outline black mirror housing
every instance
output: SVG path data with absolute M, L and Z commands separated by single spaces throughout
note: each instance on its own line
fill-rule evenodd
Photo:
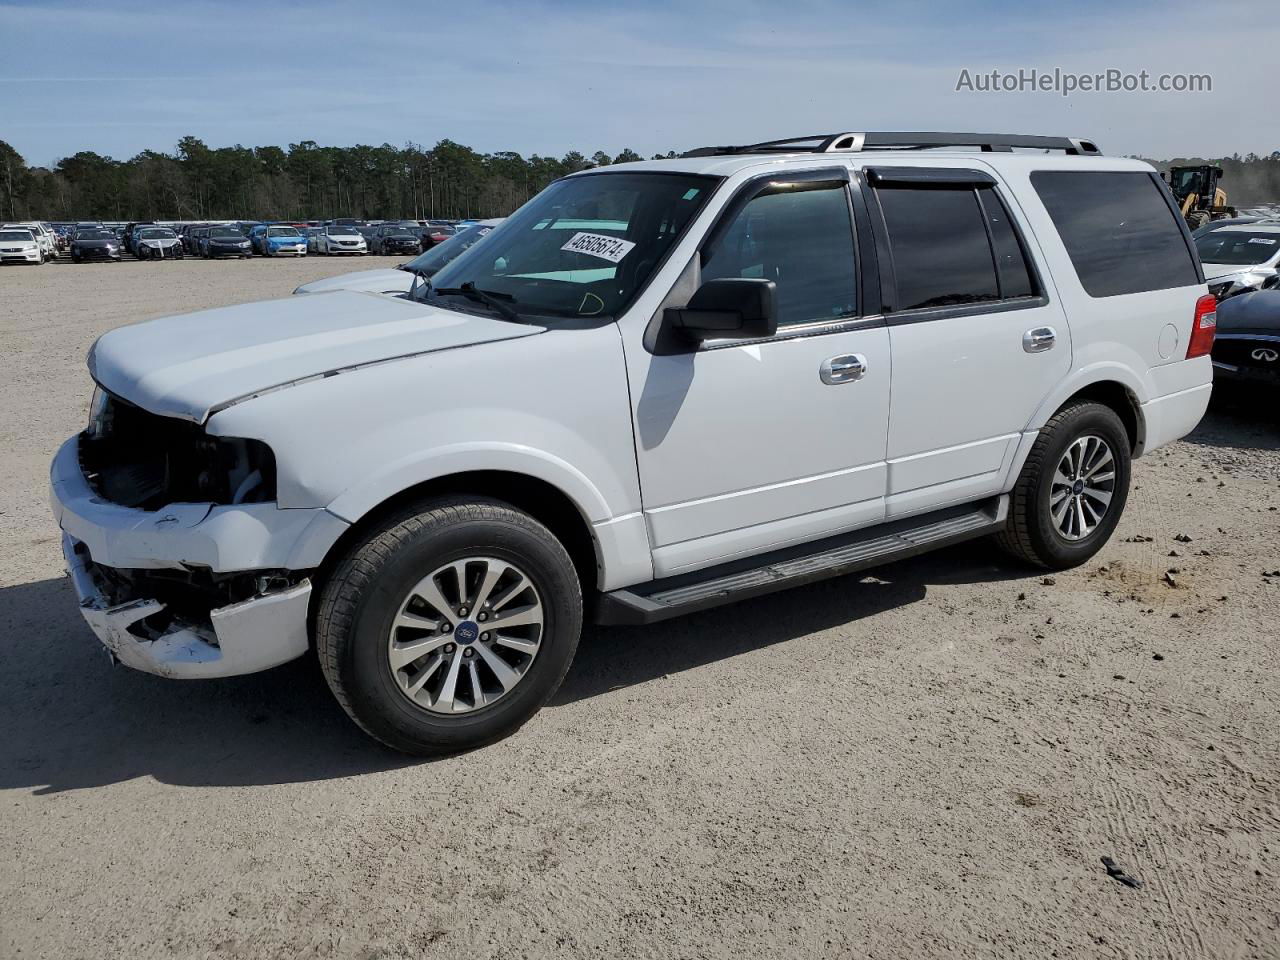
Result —
M 776 284 L 773 280 L 746 278 L 726 278 L 707 281 L 696 290 L 685 308 L 666 308 L 664 315 L 665 326 L 692 341 L 720 338 L 761 338 L 775 335 L 777 327 Z

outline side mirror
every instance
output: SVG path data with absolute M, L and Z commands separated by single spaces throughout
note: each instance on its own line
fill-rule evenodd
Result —
M 756 338 L 773 336 L 777 329 L 776 284 L 773 280 L 746 278 L 725 278 L 707 281 L 696 290 L 685 308 L 667 308 L 664 313 L 665 326 L 687 338 L 696 341 L 719 338 Z

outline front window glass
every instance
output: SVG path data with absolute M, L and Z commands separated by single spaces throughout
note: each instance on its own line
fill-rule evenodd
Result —
M 104 230 L 92 230 L 88 231 L 82 231 L 77 235 L 77 239 L 84 240 L 115 240 L 114 234 Z
M 238 231 L 233 228 L 227 227 L 211 228 L 208 235 L 211 239 L 216 238 L 243 239 L 243 235 Z
M 552 184 L 493 231 L 484 241 L 440 270 L 432 282 L 433 298 L 441 298 L 443 306 L 472 309 L 465 301 L 438 291 L 464 288 L 505 300 L 517 312 L 567 317 L 616 316 L 632 301 L 706 200 L 717 181 L 712 178 L 685 174 L 605 173 L 571 177 Z
M 1196 246 L 1202 262 L 1232 265 L 1254 265 L 1264 263 L 1280 253 L 1280 232 L 1237 231 L 1222 229 L 1199 237 L 1196 241 Z
M 358 239 L 361 235 L 353 228 L 342 226 L 336 227 L 329 227 L 325 229 L 329 236 L 337 238 Z
M 275 237 L 299 237 L 300 235 L 297 229 L 292 227 L 276 226 L 268 227 L 268 236 Z
M 702 266 L 701 281 L 726 278 L 761 278 L 775 281 L 779 326 L 849 317 L 856 314 L 854 241 L 844 182 L 799 182 L 774 184 L 745 205 L 719 239 Z
M 137 231 L 137 235 L 142 239 L 150 240 L 171 239 L 176 239 L 176 234 L 171 230 L 167 228 L 145 228 Z
M 6 231 L 0 231 L 0 241 L 24 241 L 29 242 L 35 239 L 30 232 L 25 230 L 8 230 Z

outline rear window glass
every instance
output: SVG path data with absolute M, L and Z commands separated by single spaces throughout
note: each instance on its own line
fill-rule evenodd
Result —
M 1058 231 L 1085 291 L 1097 298 L 1195 285 L 1199 282 L 1196 267 L 1173 210 L 1161 192 L 1164 188 L 1150 174 L 1134 172 L 1036 171 L 1030 178 Z

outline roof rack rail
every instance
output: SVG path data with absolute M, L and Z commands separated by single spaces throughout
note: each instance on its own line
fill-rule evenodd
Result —
M 859 152 L 866 149 L 911 150 L 947 147 L 976 148 L 984 152 L 1011 152 L 1014 148 L 1060 150 L 1069 155 L 1102 155 L 1093 141 L 1076 138 L 1048 136 L 934 132 L 844 132 L 795 137 L 744 145 L 703 147 L 685 152 L 682 156 L 687 158 L 726 155 L 796 153 Z

